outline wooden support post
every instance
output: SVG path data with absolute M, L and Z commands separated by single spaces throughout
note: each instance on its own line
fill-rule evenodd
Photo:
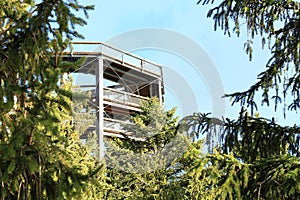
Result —
M 162 92 L 162 82 L 161 78 L 159 79 L 158 80 L 158 91 L 159 101 L 161 105 L 163 105 Z
M 98 57 L 96 61 L 97 62 L 95 68 L 96 66 L 96 104 L 98 107 L 97 113 L 96 128 L 96 133 L 98 137 L 98 148 L 99 152 L 98 153 L 99 159 L 103 159 L 104 157 L 104 148 L 105 150 L 104 143 L 104 118 L 103 114 L 104 110 L 103 99 L 103 86 L 104 88 L 103 81 L 103 60 L 102 56 L 100 57 Z

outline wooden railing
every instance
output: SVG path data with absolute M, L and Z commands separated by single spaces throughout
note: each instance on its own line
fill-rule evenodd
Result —
M 115 102 L 116 103 L 120 103 L 125 105 L 129 105 L 137 107 L 139 107 L 142 101 L 150 98 L 138 95 L 132 93 L 119 90 L 111 88 L 106 87 L 104 88 L 103 89 L 103 99 L 107 101 Z M 78 85 L 75 89 L 79 91 L 83 88 L 90 88 L 90 90 L 86 90 L 86 92 L 91 91 L 91 98 L 94 99 L 96 98 L 95 89 L 96 85 Z
M 109 100 L 114 102 L 119 103 L 125 104 L 133 106 L 138 107 L 140 106 L 142 101 L 147 99 L 149 98 L 145 97 L 127 92 L 121 91 L 115 89 L 109 88 L 104 88 L 103 94 L 104 96 L 104 100 Z
M 158 76 L 162 77 L 162 66 L 138 56 L 120 49 L 104 43 L 102 42 L 72 42 L 72 48 L 75 49 L 81 49 L 78 51 L 72 51 L 68 53 L 75 56 L 78 55 L 94 56 L 101 55 L 105 58 L 108 58 L 117 62 L 128 65 L 131 67 L 136 68 L 142 71 L 147 72 L 156 76 Z M 95 46 L 95 47 L 96 48 L 87 50 L 88 49 L 83 47 L 84 45 Z M 80 44 L 80 48 L 75 48 L 75 46 L 79 46 Z

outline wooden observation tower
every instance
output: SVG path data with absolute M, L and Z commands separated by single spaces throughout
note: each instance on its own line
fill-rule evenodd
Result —
M 73 42 L 73 50 L 64 57 L 65 60 L 75 62 L 83 57 L 87 58 L 77 72 L 72 72 L 74 77 L 74 86 L 75 92 L 89 96 L 80 110 L 81 117 L 73 122 L 81 125 L 80 138 L 84 141 L 93 131 L 97 137 L 99 159 L 103 158 L 105 146 L 104 139 L 112 136 L 123 137 L 120 133 L 122 130 L 122 124 L 128 123 L 130 114 L 141 112 L 140 105 L 141 101 L 153 97 L 157 97 L 162 105 L 163 101 L 164 90 L 162 66 L 146 60 L 138 56 L 101 42 Z M 95 119 L 88 120 L 92 115 Z

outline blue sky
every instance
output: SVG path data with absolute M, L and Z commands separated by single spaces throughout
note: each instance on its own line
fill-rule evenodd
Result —
M 84 35 L 86 41 L 106 41 L 115 36 L 128 31 L 145 28 L 158 28 L 171 30 L 182 34 L 196 42 L 207 54 L 214 64 L 222 80 L 225 93 L 246 90 L 251 84 L 255 83 L 257 75 L 264 70 L 264 67 L 270 55 L 268 49 L 262 50 L 259 39 L 255 41 L 253 58 L 251 63 L 243 49 L 243 45 L 247 38 L 244 31 L 238 39 L 234 34 L 230 37 L 224 35 L 222 30 L 214 31 L 213 19 L 205 17 L 210 6 L 196 5 L 196 0 L 183 1 L 181 0 L 157 0 L 147 1 L 129 0 L 125 1 L 107 0 L 80 0 L 85 4 L 91 4 L 95 5 L 95 10 L 90 12 L 90 17 L 87 21 L 88 25 L 77 30 Z M 192 85 L 194 93 L 197 97 L 199 111 L 204 112 L 211 112 L 211 108 L 210 95 L 203 77 L 193 77 L 193 72 L 185 69 L 190 68 L 188 63 L 179 57 L 170 53 L 152 49 L 133 52 L 148 59 L 172 68 L 180 74 Z M 296 121 L 295 114 L 288 116 L 287 119 L 283 119 L 281 110 L 274 114 L 273 109 L 265 108 L 259 111 L 263 117 L 275 117 L 281 124 L 292 123 Z M 182 114 L 180 110 L 184 105 L 178 105 L 181 99 L 176 99 L 176 94 L 172 94 L 172 91 L 167 91 L 166 106 L 168 107 L 178 106 L 179 110 L 178 115 Z M 226 99 L 226 115 L 232 118 L 236 118 L 239 110 L 239 106 L 231 107 L 228 99 Z

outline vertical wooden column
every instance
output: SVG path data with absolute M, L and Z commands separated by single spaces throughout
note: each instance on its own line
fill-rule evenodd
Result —
M 164 85 L 163 80 L 163 69 L 161 65 L 160 68 L 160 77 L 158 81 L 158 85 L 159 91 L 158 90 L 159 96 L 159 100 L 161 105 L 164 105 L 163 99 L 163 95 L 162 90 L 164 86 L 162 85 Z
M 95 64 L 96 70 L 96 105 L 98 106 L 96 124 L 96 133 L 98 137 L 98 148 L 99 152 L 98 153 L 99 159 L 105 158 L 104 157 L 104 117 L 103 113 L 104 109 L 103 100 L 103 86 L 104 88 L 103 81 L 103 60 L 102 56 L 99 56 L 96 61 L 96 66 Z
M 162 93 L 162 81 L 160 77 L 158 80 L 158 93 L 159 99 L 161 106 L 163 104 Z

